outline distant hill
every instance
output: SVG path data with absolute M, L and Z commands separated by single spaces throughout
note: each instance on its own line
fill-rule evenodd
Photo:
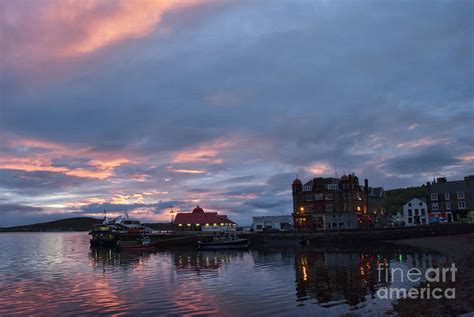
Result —
M 387 213 L 391 214 L 395 214 L 399 211 L 401 211 L 404 204 L 408 201 L 413 198 L 421 198 L 426 199 L 426 187 L 427 186 L 423 185 L 418 187 L 411 187 L 398 189 L 388 190 L 385 191 L 386 196 L 385 203 L 385 209 Z
M 42 223 L 20 226 L 10 227 L 4 228 L 0 228 L 0 232 L 47 232 L 70 231 L 88 231 L 92 229 L 93 225 L 101 223 L 104 219 L 99 219 L 87 217 L 77 217 L 75 218 L 71 218 Z

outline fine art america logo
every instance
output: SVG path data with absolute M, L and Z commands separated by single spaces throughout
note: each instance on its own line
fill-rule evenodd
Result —
M 385 282 L 391 286 L 394 282 L 402 284 L 407 282 L 418 283 L 425 280 L 427 282 L 421 287 L 410 287 L 412 288 L 401 287 L 397 288 L 393 287 L 383 287 L 377 290 L 377 296 L 382 299 L 399 299 L 403 298 L 420 299 L 439 299 L 443 298 L 450 299 L 455 299 L 455 288 L 451 288 L 431 287 L 430 283 L 449 282 L 447 281 L 455 282 L 457 269 L 454 263 L 449 267 L 429 268 L 423 273 L 419 268 L 412 268 L 406 271 L 400 268 L 390 268 L 390 270 L 382 264 L 377 267 L 378 273 L 378 281 L 382 283 Z

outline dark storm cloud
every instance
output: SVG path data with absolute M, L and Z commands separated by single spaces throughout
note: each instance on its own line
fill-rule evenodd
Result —
M 391 173 L 404 174 L 414 174 L 434 171 L 462 162 L 454 156 L 452 150 L 446 146 L 435 146 L 420 150 L 419 150 L 414 153 L 402 155 L 396 157 L 390 160 L 384 165 Z
M 43 208 L 29 206 L 16 204 L 0 204 L 0 213 L 37 213 L 43 210 L 41 209 Z
M 258 209 L 262 210 L 273 211 L 273 213 L 277 212 L 284 211 L 288 213 L 288 209 L 286 208 L 288 204 L 289 199 L 278 199 L 277 197 L 273 196 L 268 196 L 266 197 L 261 197 L 254 199 L 250 199 L 244 202 L 243 205 L 246 206 L 250 207 L 254 209 Z M 256 210 L 251 210 L 254 211 Z
M 20 193 L 27 193 L 31 195 L 39 195 L 47 193 L 55 192 L 59 189 L 63 189 L 72 188 L 87 183 L 94 183 L 93 180 L 72 176 L 68 176 L 61 173 L 53 172 L 37 171 L 27 172 L 29 171 L 6 169 L 0 169 L 0 188 L 7 188 Z
M 222 193 L 223 196 L 237 196 L 246 195 L 259 194 L 265 190 L 265 186 L 261 185 L 243 185 L 239 186 L 232 186 L 228 187 L 229 190 Z
M 171 201 L 161 202 L 151 204 L 140 203 L 128 204 L 123 204 L 101 203 L 95 203 L 86 205 L 81 208 L 81 213 L 103 213 L 104 211 L 109 212 L 132 212 L 135 210 L 142 208 L 153 208 L 153 212 L 158 214 L 165 210 L 169 210 L 170 206 L 178 207 L 182 206 L 186 206 L 188 208 L 193 205 L 186 201 Z

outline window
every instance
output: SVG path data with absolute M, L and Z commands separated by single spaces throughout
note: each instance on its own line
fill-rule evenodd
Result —
M 432 203 L 432 210 L 439 210 L 439 207 L 438 203 Z
M 314 197 L 315 200 L 324 200 L 324 194 L 320 193 L 321 194 L 315 194 Z
M 262 230 L 263 228 L 263 226 L 261 225 L 257 225 L 256 228 L 258 230 Z
M 332 212 L 333 210 L 333 205 L 331 204 L 326 204 L 325 209 L 326 212 Z
M 344 223 L 340 222 L 342 223 L 339 223 L 339 227 L 344 227 Z
M 306 195 L 305 197 L 305 201 L 313 201 L 313 196 L 311 195 Z
M 464 192 L 457 192 L 457 198 L 460 199 L 464 199 L 465 197 Z
M 327 189 L 330 190 L 337 190 L 338 188 L 338 184 L 327 184 Z
M 419 214 L 419 210 L 417 209 L 415 209 L 415 216 L 418 216 Z
M 337 228 L 337 223 L 332 223 L 332 227 L 335 228 Z
M 412 203 L 408 203 L 408 206 L 411 207 L 412 207 Z
M 450 193 L 445 193 L 445 200 L 450 200 Z
M 446 210 L 451 210 L 451 202 L 447 201 L 446 204 Z
M 408 209 L 408 216 L 410 216 L 411 218 L 412 214 L 412 209 Z
M 421 202 L 419 202 L 419 206 L 423 206 L 423 203 Z
M 312 186 L 304 186 L 303 189 L 304 192 L 307 192 L 312 191 Z
M 421 215 L 423 216 L 427 215 L 426 214 L 424 207 L 422 210 L 421 208 Z
M 466 206 L 465 201 L 459 201 L 458 204 L 458 209 L 466 209 Z
M 343 206 L 344 210 L 345 211 L 349 211 L 349 208 L 347 203 L 344 203 L 344 208 Z
M 422 218 L 421 222 L 422 224 L 426 224 L 426 218 Z
M 437 201 L 438 199 L 438 195 L 436 193 L 432 193 L 431 196 L 431 201 Z
M 333 194 L 326 194 L 325 196 L 325 200 L 333 200 Z
M 412 218 L 408 218 L 408 223 L 411 223 L 409 224 L 413 223 L 412 220 Z

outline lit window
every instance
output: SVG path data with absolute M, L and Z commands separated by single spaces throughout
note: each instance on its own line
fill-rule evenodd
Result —
M 191 224 L 187 224 L 187 226 L 191 226 Z
M 220 223 L 221 226 L 224 226 L 224 223 Z
M 217 223 L 212 224 L 215 226 L 217 226 Z
M 183 225 L 181 224 L 177 225 L 180 227 Z
M 200 224 L 196 224 L 196 226 L 200 226 Z
M 207 226 L 209 226 L 209 223 L 204 224 Z

